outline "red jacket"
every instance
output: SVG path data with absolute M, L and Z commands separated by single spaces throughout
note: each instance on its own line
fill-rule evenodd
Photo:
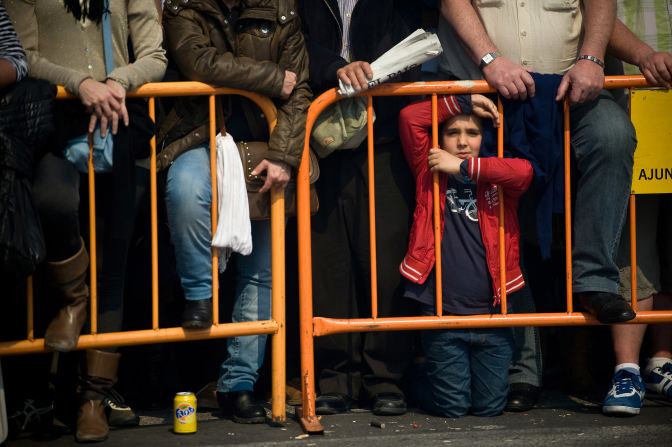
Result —
M 478 219 L 486 255 L 486 261 L 493 285 L 495 304 L 499 302 L 500 294 L 499 235 L 499 208 L 498 185 L 504 188 L 504 209 L 507 294 L 518 290 L 525 285 L 519 263 L 519 227 L 517 213 L 518 199 L 527 189 L 532 181 L 533 171 L 531 164 L 523 159 L 474 158 L 468 160 L 467 176 L 477 184 L 477 199 Z M 416 205 L 407 253 L 400 266 L 400 273 L 412 282 L 423 284 L 435 264 L 433 221 L 432 174 L 428 165 L 428 153 L 431 146 L 431 100 L 426 100 L 406 106 L 399 114 L 399 130 L 405 156 L 416 179 Z M 438 97 L 438 122 L 443 122 L 452 116 L 471 112 L 461 108 L 455 96 L 443 95 Z M 444 197 L 447 189 L 448 175 L 441 173 L 439 177 L 440 197 Z M 441 236 L 444 230 L 445 199 L 440 202 Z

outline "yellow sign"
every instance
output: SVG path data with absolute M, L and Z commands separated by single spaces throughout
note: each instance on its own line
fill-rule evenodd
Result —
M 672 91 L 658 90 L 632 90 L 631 95 L 631 118 L 636 130 L 638 143 L 634 158 L 632 193 L 639 194 L 672 193 Z

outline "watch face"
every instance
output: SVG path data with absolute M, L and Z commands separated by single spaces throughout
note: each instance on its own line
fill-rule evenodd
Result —
M 490 64 L 495 58 L 492 53 L 487 53 L 482 59 L 484 65 Z

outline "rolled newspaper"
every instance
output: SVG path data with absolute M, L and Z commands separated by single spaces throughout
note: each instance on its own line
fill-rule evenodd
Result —
M 371 64 L 373 74 L 372 79 L 368 81 L 368 86 L 371 88 L 388 81 L 407 71 L 412 69 L 431 59 L 435 58 L 442 53 L 442 48 L 439 40 L 436 34 L 424 31 L 423 29 L 418 29 L 385 53 Z M 345 84 L 339 80 L 339 94 L 343 96 L 351 96 L 357 93 L 351 85 Z

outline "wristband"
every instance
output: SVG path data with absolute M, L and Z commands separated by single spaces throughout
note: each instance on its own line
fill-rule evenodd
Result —
M 577 62 L 581 60 L 588 60 L 600 66 L 603 70 L 605 66 L 604 61 L 594 56 L 590 55 L 580 55 L 576 60 Z

